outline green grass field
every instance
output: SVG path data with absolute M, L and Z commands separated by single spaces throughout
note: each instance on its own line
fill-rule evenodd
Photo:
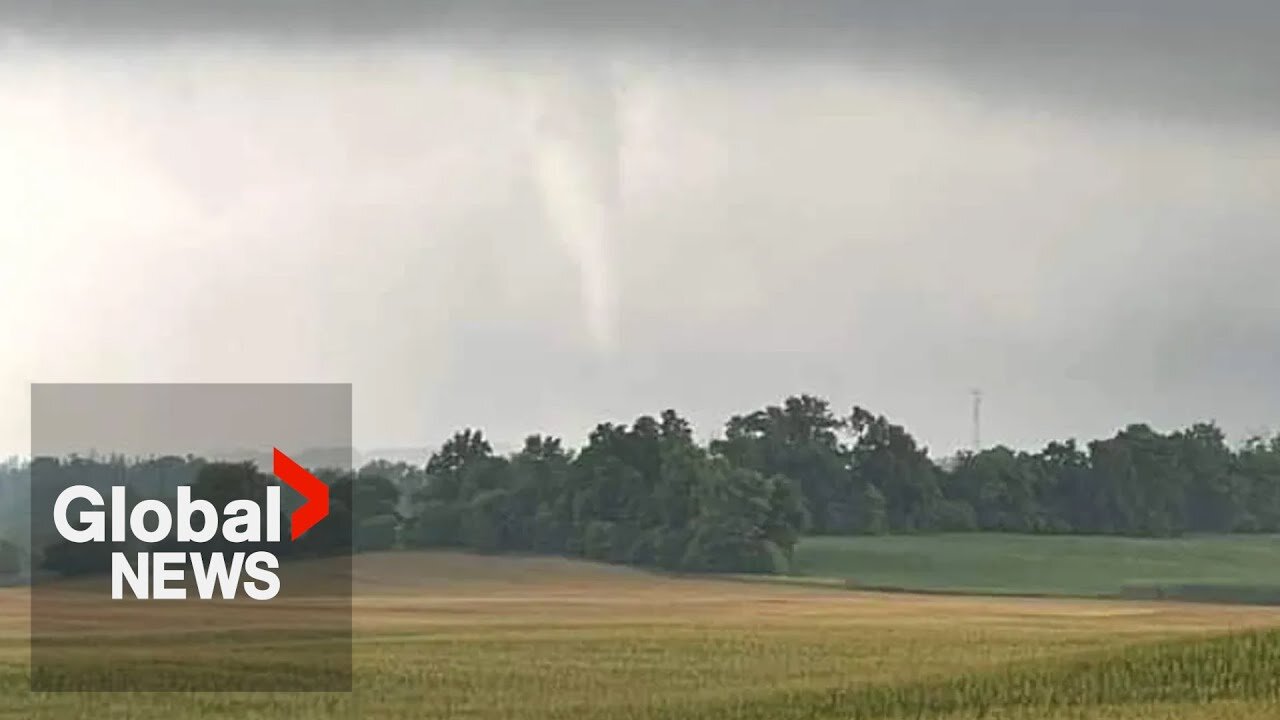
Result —
M 972 533 L 919 536 L 841 537 L 805 538 L 796 549 L 792 573 L 809 577 L 845 579 L 855 586 L 1003 594 L 1041 594 L 1075 596 L 1119 596 L 1138 586 L 1206 585 L 1228 587 L 1280 587 L 1280 536 L 1211 536 L 1180 539 L 1143 539 L 1078 536 L 1037 536 Z
M 356 567 L 356 690 L 351 695 L 195 694 L 32 694 L 27 691 L 24 639 L 27 598 L 22 590 L 0 590 L 0 718 L 76 720 L 94 718 L 369 718 L 380 720 L 467 718 L 478 720 L 745 719 L 996 718 L 1082 720 L 1258 720 L 1280 717 L 1280 608 L 1107 600 L 967 597 L 876 593 L 783 584 L 659 576 L 625 568 L 545 558 L 481 557 L 447 553 L 391 553 L 360 557 Z M 274 641 L 241 639 L 224 650 L 230 662 Z

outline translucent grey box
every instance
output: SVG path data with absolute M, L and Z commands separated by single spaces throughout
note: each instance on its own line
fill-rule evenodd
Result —
M 344 384 L 38 384 L 31 387 L 31 690 L 40 692 L 167 691 L 196 692 L 350 692 L 352 688 L 352 598 L 350 496 L 351 454 L 351 386 Z

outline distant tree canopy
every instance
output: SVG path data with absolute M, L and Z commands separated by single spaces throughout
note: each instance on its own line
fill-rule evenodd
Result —
M 585 447 L 575 455 L 554 438 L 531 436 L 520 451 L 508 457 L 496 457 L 479 432 L 468 430 L 454 436 L 430 458 L 424 470 L 426 477 L 414 495 L 404 544 L 419 547 L 465 547 L 486 552 L 521 551 L 570 554 L 598 560 L 679 569 L 767 572 L 784 571 L 805 522 L 804 499 L 793 480 L 736 465 L 695 443 L 688 423 L 671 410 L 657 418 L 642 416 L 630 426 L 602 424 L 592 432 Z
M 1280 532 L 1280 438 L 1253 438 L 1236 450 L 1227 445 L 1223 432 L 1214 424 L 1200 424 L 1166 435 L 1141 424 L 1129 425 L 1113 437 L 1078 446 L 1075 440 L 1052 442 L 1037 453 L 1021 452 L 1002 446 L 960 454 L 939 465 L 904 428 L 857 406 L 844 417 L 834 415 L 826 401 L 803 395 L 728 422 L 723 440 L 712 441 L 711 448 L 739 465 L 792 478 L 801 487 L 815 534 L 899 533 L 978 530 L 1032 533 L 1080 533 L 1169 536 L 1190 532 Z
M 401 547 L 470 549 L 476 551 L 549 553 L 677 570 L 728 572 L 786 572 L 796 540 L 804 533 L 836 535 L 978 531 L 1172 536 L 1189 532 L 1280 532 L 1280 438 L 1255 438 L 1233 449 L 1215 424 L 1199 424 L 1167 435 L 1139 423 L 1083 446 L 1066 439 L 1030 453 L 999 446 L 935 462 L 904 427 L 858 406 L 838 415 L 825 400 L 805 395 L 729 419 L 720 438 L 700 445 L 687 421 L 672 410 L 627 424 L 602 423 L 575 452 L 553 437 L 530 435 L 518 452 L 497 455 L 480 430 L 465 429 L 444 442 L 422 466 L 376 460 L 355 471 L 317 472 L 332 488 L 331 532 L 304 538 L 297 551 L 307 555 L 340 551 L 348 528 L 357 552 Z M 195 484 L 196 495 L 213 499 L 251 494 L 270 479 L 250 466 L 168 457 L 140 461 L 71 459 L 65 469 L 84 483 L 103 488 L 127 476 L 132 497 L 172 498 L 176 484 Z M 0 468 L 0 498 L 24 498 L 13 484 L 27 481 L 29 467 L 12 462 Z M 50 546 L 49 566 L 65 562 L 65 548 Z

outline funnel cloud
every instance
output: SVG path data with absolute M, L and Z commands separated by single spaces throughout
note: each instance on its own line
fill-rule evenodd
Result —
M 611 68 L 600 58 L 578 58 L 524 76 L 525 98 L 532 110 L 530 159 L 547 220 L 558 240 L 574 260 L 579 276 L 583 319 L 596 349 L 603 352 L 611 350 L 616 342 L 613 271 L 618 216 L 621 201 L 622 143 L 619 114 L 620 92 Z

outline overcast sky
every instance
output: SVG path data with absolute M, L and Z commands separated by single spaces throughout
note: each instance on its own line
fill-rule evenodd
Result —
M 535 430 L 581 439 L 594 422 L 680 408 L 709 436 L 728 417 L 803 391 L 827 396 L 842 412 L 856 402 L 904 423 L 938 454 L 969 443 L 969 390 L 984 390 L 983 441 L 1032 448 L 1052 438 L 1104 436 L 1135 420 L 1166 428 L 1215 419 L 1234 436 L 1280 426 L 1280 5 L 1262 0 L 1219 3 L 998 0 L 905 2 L 613 0 L 583 10 L 568 2 L 348 3 L 223 2 L 0 2 L 0 435 L 0 454 L 28 449 L 28 382 L 353 382 L 355 442 L 361 449 L 435 444 L 462 425 L 483 426 L 504 446 Z

